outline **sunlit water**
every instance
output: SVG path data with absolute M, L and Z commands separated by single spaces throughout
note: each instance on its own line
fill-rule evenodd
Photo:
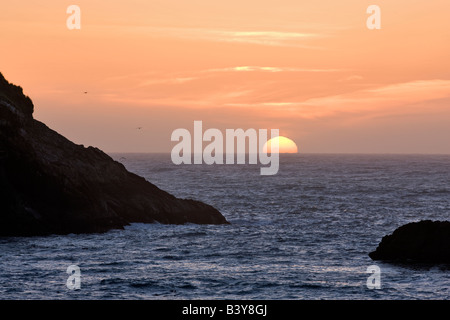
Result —
M 372 261 L 367 255 L 377 247 L 382 237 L 402 224 L 425 219 L 450 220 L 450 156 L 346 155 L 287 155 L 282 157 L 279 172 L 276 176 L 260 176 L 260 165 L 173 165 L 169 155 L 113 154 L 114 158 L 124 163 L 128 169 L 144 177 L 161 188 L 179 197 L 201 200 L 218 208 L 232 224 L 222 226 L 137 224 L 102 234 L 55 236 L 24 238 L 0 238 L 0 299 L 446 299 L 450 298 L 450 267 L 445 265 L 397 265 Z M 81 289 L 69 290 L 66 285 L 68 265 L 79 265 L 81 272 Z M 367 289 L 367 267 L 374 264 L 381 268 L 381 289 Z

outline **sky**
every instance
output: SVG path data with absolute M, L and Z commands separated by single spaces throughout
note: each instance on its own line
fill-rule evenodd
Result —
M 280 134 L 296 141 L 300 153 L 450 153 L 450 16 L 450 2 L 446 0 L 421 1 L 413 0 L 340 0 L 301 1 L 297 0 L 141 0 L 77 1 L 25 0 L 2 3 L 0 14 L 0 72 L 11 82 L 21 86 L 35 104 L 34 117 L 76 143 L 97 147 L 107 152 L 169 152 L 175 144 L 170 138 L 174 129 L 183 128 L 193 131 L 194 120 L 202 120 L 204 128 L 231 129 L 279 129 Z M 81 29 L 70 30 L 65 23 L 70 15 L 65 11 L 74 3 L 81 9 Z M 370 16 L 366 11 L 370 5 L 378 5 L 381 11 L 381 29 L 370 30 L 365 23 Z

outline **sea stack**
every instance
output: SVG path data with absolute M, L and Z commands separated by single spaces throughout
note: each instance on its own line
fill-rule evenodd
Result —
M 409 223 L 398 228 L 390 235 L 383 237 L 381 242 L 375 251 L 372 252 L 368 255 L 374 260 L 380 260 L 410 263 L 422 262 L 425 263 L 450 263 L 450 221 L 438 221 L 424 220 L 424 221 Z
M 0 236 L 25 236 L 57 234 L 103 232 L 116 228 L 121 228 L 133 222 L 172 224 L 194 223 L 199 224 L 227 224 L 225 217 L 217 210 L 211 206 L 198 201 L 187 199 L 179 199 L 155 186 L 141 177 L 126 170 L 124 166 L 97 148 L 77 145 L 33 118 L 34 107 L 30 98 L 24 95 L 21 87 L 9 83 L 0 72 Z

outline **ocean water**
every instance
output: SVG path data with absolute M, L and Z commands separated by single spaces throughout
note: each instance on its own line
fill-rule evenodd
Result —
M 382 237 L 404 224 L 425 219 L 450 220 L 450 155 L 324 155 L 302 154 L 281 156 L 280 172 L 274 176 L 260 176 L 260 165 L 173 165 L 168 154 L 112 154 L 114 158 L 122 162 L 130 170 L 144 177 L 161 188 L 179 197 L 201 200 L 218 208 L 232 224 L 228 225 L 182 225 L 136 224 L 102 234 L 0 238 L 0 299 L 301 299 L 450 299 L 450 267 L 446 265 L 403 265 L 372 261 L 367 254 L 376 248 Z M 70 291 L 65 284 L 69 276 L 66 272 L 69 265 L 77 265 L 80 269 L 80 289 Z M 377 265 L 380 269 L 380 289 L 369 289 L 367 267 Z

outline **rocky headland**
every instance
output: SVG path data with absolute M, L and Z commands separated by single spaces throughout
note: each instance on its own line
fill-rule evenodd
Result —
M 22 88 L 8 82 L 0 72 L 0 236 L 24 236 L 57 234 L 103 232 L 137 222 L 147 223 L 178 224 L 190 223 L 201 224 L 227 224 L 225 217 L 217 210 L 211 206 L 198 201 L 187 199 L 180 199 L 160 189 L 143 178 L 126 170 L 124 166 L 97 148 L 77 145 L 33 118 L 34 107 L 31 99 L 24 94 Z

